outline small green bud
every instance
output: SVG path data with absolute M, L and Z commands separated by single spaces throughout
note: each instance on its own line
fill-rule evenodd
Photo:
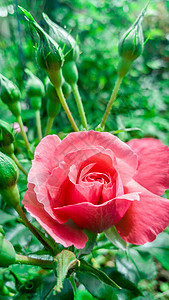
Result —
M 9 241 L 5 239 L 3 235 L 0 232 L 0 267 L 7 267 L 12 264 L 15 264 L 16 260 L 16 254 L 13 246 Z
M 7 146 L 8 146 L 13 143 L 15 138 L 14 137 L 14 131 L 12 127 L 6 122 L 2 120 L 0 120 L 0 147 Z
M 146 11 L 147 5 L 142 11 L 134 23 L 129 29 L 122 37 L 119 43 L 118 50 L 119 48 L 119 54 L 121 58 L 118 67 L 118 74 L 121 78 L 122 77 L 127 73 L 133 61 L 139 57 L 142 54 L 144 46 L 144 41 L 142 29 L 142 25 L 141 24 Z
M 19 100 L 21 97 L 20 91 L 16 85 L 1 74 L 0 75 L 0 95 L 1 99 L 4 103 L 8 105 L 8 107 L 11 111 L 16 117 L 20 115 L 21 114 L 21 110 Z
M 45 93 L 45 92 L 44 86 L 41 80 L 37 77 L 30 71 L 27 68 L 26 73 L 30 75 L 30 76 L 27 82 L 26 87 L 26 92 L 28 96 L 30 99 L 33 110 L 40 110 L 42 103 L 42 99 L 40 98 L 44 97 Z
M 20 198 L 18 189 L 16 184 L 18 179 L 19 174 L 18 169 L 16 165 L 12 159 L 6 155 L 4 153 L 0 152 L 0 192 L 4 200 L 10 205 L 14 207 L 16 207 L 19 203 Z
M 55 86 L 60 86 L 61 84 L 61 76 L 59 72 L 63 64 L 64 59 L 62 51 L 58 44 L 44 31 L 34 19 L 30 13 L 23 8 L 19 6 L 19 7 L 24 14 L 25 14 L 26 18 L 30 24 L 34 27 L 38 34 L 40 38 L 40 40 L 37 52 L 37 59 L 39 66 L 47 72 L 52 82 Z
M 64 80 L 62 87 L 63 92 L 65 99 L 67 99 L 71 92 L 71 88 L 70 84 L 69 84 Z
M 47 108 L 47 112 L 49 117 L 54 118 L 57 116 L 60 111 L 61 105 L 60 101 L 55 88 L 51 82 L 49 81 L 48 80 L 46 87 L 46 94 L 48 98 Z
M 52 21 L 50 19 L 45 13 L 42 13 L 43 17 L 49 26 L 50 30 L 50 35 L 60 46 L 63 50 L 65 62 L 72 61 L 72 60 L 76 61 L 78 59 L 79 55 L 79 47 L 77 43 L 72 36 L 68 33 L 61 27 Z
M 15 163 L 11 158 L 4 154 L 5 153 L 0 152 L 0 189 L 5 189 L 14 185 L 15 185 L 18 179 L 18 174 L 19 176 L 18 169 Z
M 69 62 L 64 63 L 62 70 L 65 81 L 71 85 L 77 83 L 78 79 L 78 71 L 76 65 L 77 64 L 73 61 L 69 61 Z

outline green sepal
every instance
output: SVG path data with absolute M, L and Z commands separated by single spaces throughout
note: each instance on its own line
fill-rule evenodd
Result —
M 2 196 L 4 201 L 10 206 L 14 207 L 16 209 L 19 204 L 20 206 L 20 198 L 19 191 L 17 185 L 17 184 L 14 185 L 9 187 L 5 189 L 0 189 L 0 192 Z
M 69 62 L 64 63 L 62 70 L 65 81 L 69 83 L 71 85 L 76 84 L 78 80 L 78 71 L 76 65 L 77 64 L 73 61 L 69 61 Z
M 118 48 L 119 48 L 119 55 L 123 58 L 127 60 L 133 61 L 134 60 L 142 54 L 144 45 L 144 41 L 141 23 L 145 14 L 147 6 L 146 4 L 146 6 L 142 11 L 134 23 L 129 29 L 122 37 L 120 40 Z
M 14 248 L 10 242 L 4 238 L 4 237 L 0 232 L 0 267 L 7 267 L 12 264 L 14 264 L 16 261 L 16 254 Z
M 43 17 L 49 26 L 50 30 L 50 34 L 53 39 L 58 43 L 63 50 L 65 62 L 72 61 L 72 60 L 76 61 L 78 59 L 79 55 L 79 47 L 77 43 L 72 36 L 61 27 L 52 21 L 50 19 L 45 13 L 42 13 Z
M 56 269 L 57 273 L 57 284 L 54 289 L 58 292 L 60 292 L 63 287 L 63 282 L 65 279 L 69 270 L 75 267 L 78 261 L 74 253 L 68 250 L 63 250 L 53 259 L 56 261 L 57 265 Z
M 8 104 L 8 107 L 9 109 L 16 118 L 20 116 L 21 114 L 21 106 L 19 101 L 14 103 Z
M 44 31 L 34 19 L 30 13 L 30 12 L 19 6 L 19 7 L 26 17 L 26 18 L 30 24 L 34 27 L 38 34 L 40 38 L 40 40 L 37 52 L 37 59 L 39 66 L 47 72 L 52 82 L 55 86 L 59 86 L 61 85 L 60 74 L 59 70 L 60 70 L 62 66 L 64 61 L 64 57 L 61 49 L 57 43 Z
M 2 189 L 7 189 L 15 185 L 18 179 L 19 174 L 18 169 L 14 161 L 8 156 L 1 152 L 0 153 L 0 193 Z
M 128 245 L 120 236 L 117 231 L 115 226 L 114 226 L 110 228 L 105 231 L 104 232 L 109 241 L 118 248 L 122 249 L 123 250 L 127 250 Z
M 14 131 L 12 127 L 6 122 L 2 120 L 0 120 L 0 147 L 9 146 L 13 143 L 15 139 L 14 136 Z
M 55 118 L 59 113 L 61 108 L 61 104 L 60 102 L 56 103 L 55 103 L 49 99 L 47 103 L 47 112 L 49 117 L 51 118 Z
M 20 100 L 21 96 L 19 89 L 14 83 L 1 74 L 0 75 L 0 97 L 3 102 L 8 105 L 9 105 L 16 102 Z
M 70 84 L 64 80 L 63 84 L 62 85 L 62 89 L 65 99 L 67 99 L 70 94 L 72 89 L 71 88 Z

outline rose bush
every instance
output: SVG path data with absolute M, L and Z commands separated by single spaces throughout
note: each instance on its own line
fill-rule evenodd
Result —
M 120 236 L 127 242 L 135 244 L 143 244 L 154 240 L 157 234 L 164 230 L 169 222 L 169 202 L 167 199 L 160 197 L 169 186 L 169 148 L 156 139 L 150 138 L 136 139 L 132 140 L 126 144 L 116 137 L 106 132 L 102 133 L 93 131 L 85 132 L 70 133 L 62 142 L 57 135 L 51 135 L 44 138 L 42 140 L 36 148 L 35 155 L 28 178 L 28 189 L 24 197 L 23 202 L 26 209 L 53 238 L 57 242 L 67 247 L 73 244 L 76 248 L 83 248 L 88 238 L 83 230 L 84 229 L 94 232 L 102 232 L 115 225 Z

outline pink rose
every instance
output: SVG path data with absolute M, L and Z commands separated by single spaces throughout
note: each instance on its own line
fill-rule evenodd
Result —
M 163 194 L 165 190 L 169 188 L 169 148 L 156 139 L 150 138 L 137 139 L 131 140 L 128 145 L 109 133 L 103 133 L 92 131 L 86 132 L 70 133 L 62 142 L 57 135 L 46 136 L 36 148 L 35 155 L 28 178 L 28 190 L 24 196 L 23 203 L 26 209 L 53 238 L 57 242 L 67 247 L 73 244 L 76 248 L 83 248 L 88 238 L 82 229 L 86 229 L 95 232 L 102 232 L 115 225 L 120 236 L 127 242 L 135 244 L 143 244 L 154 240 L 157 234 L 163 231 L 169 223 L 169 200 L 158 196 Z

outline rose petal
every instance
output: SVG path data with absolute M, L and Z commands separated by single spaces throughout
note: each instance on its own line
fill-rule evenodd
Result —
M 78 152 L 79 150 L 86 149 L 93 147 L 93 151 L 95 151 L 101 147 L 102 147 L 103 151 L 106 149 L 110 149 L 114 153 L 117 158 L 118 165 L 118 169 L 122 178 L 124 182 L 128 182 L 133 176 L 137 167 L 137 155 L 133 151 L 127 144 L 122 142 L 121 140 L 109 133 L 105 132 L 87 131 L 80 132 L 72 133 L 68 134 L 67 136 L 61 143 L 57 148 L 57 159 L 61 162 L 66 155 L 71 152 Z
M 58 208 L 55 208 L 55 212 L 58 220 L 63 223 L 71 219 L 78 227 L 87 229 L 91 231 L 97 232 L 101 232 L 112 226 L 118 222 L 124 215 L 134 200 L 139 200 L 139 196 L 138 193 L 132 193 L 130 194 L 123 195 L 114 199 L 112 199 L 107 202 L 100 205 L 94 205 L 91 203 L 82 203 L 71 205 L 66 206 Z
M 136 201 L 132 202 L 130 207 L 124 216 L 121 220 L 116 226 L 118 232 L 122 238 L 124 240 L 129 243 L 136 244 L 143 244 L 147 242 L 152 242 L 156 237 L 156 235 L 163 231 L 169 223 L 169 201 L 150 192 L 133 180 L 126 186 L 128 192 L 131 193 L 135 191 L 141 192 L 140 195 L 140 201 Z
M 43 205 L 38 202 L 36 196 L 34 192 L 28 190 L 26 193 L 22 202 L 27 211 L 35 218 L 38 222 L 57 243 L 61 243 L 64 247 L 68 247 L 72 245 L 79 249 L 80 248 L 84 248 L 85 244 L 86 243 L 88 239 L 84 232 L 78 228 L 75 224 L 68 222 L 70 223 L 64 224 L 60 224 L 56 221 L 51 218 L 44 210 L 44 209 Z
M 161 141 L 151 138 L 145 138 L 138 140 L 139 139 L 134 139 L 128 142 L 128 145 L 138 154 L 138 158 L 139 162 L 137 172 L 133 178 L 136 181 L 147 189 L 154 193 L 158 195 L 162 195 L 166 189 L 169 189 L 169 149 L 167 146 L 163 145 Z

